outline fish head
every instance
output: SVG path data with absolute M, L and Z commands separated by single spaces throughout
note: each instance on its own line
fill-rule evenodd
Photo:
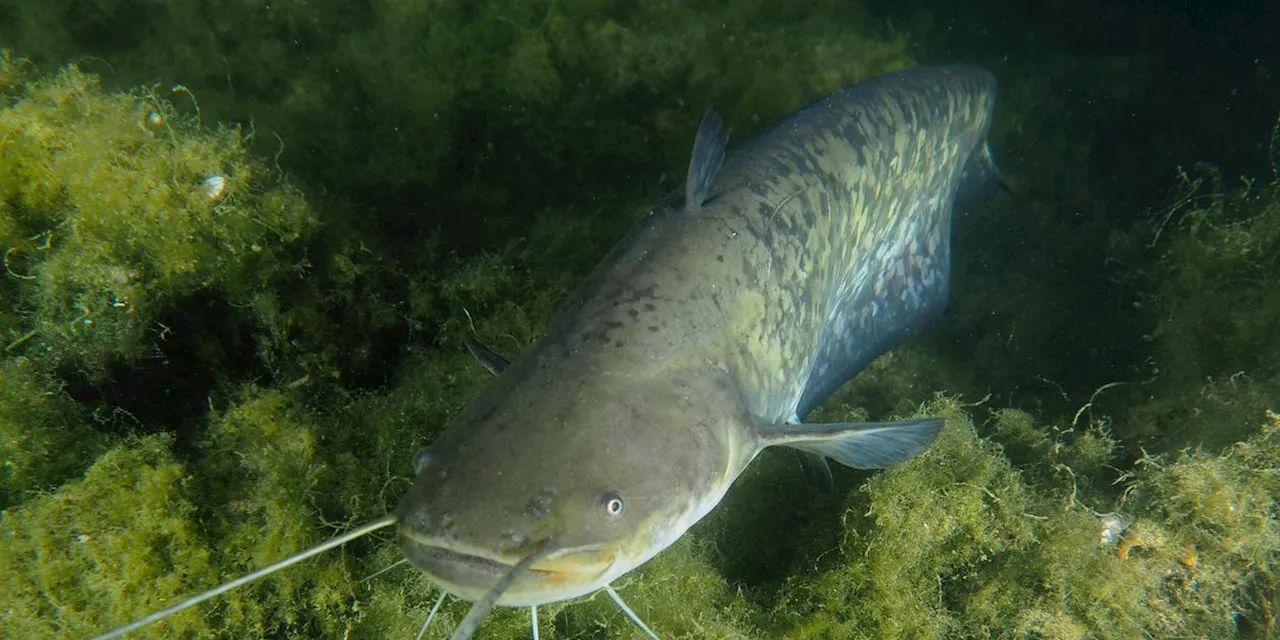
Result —
M 531 385 L 532 391 L 517 390 L 488 405 L 484 398 L 414 460 L 417 477 L 397 508 L 399 545 L 409 560 L 449 593 L 476 602 L 506 573 L 536 552 L 540 557 L 512 581 L 497 603 L 512 606 L 542 605 L 591 593 L 644 562 L 670 544 L 717 503 L 729 484 L 755 453 L 741 426 L 711 410 L 707 394 L 691 394 L 677 379 L 628 384 Z

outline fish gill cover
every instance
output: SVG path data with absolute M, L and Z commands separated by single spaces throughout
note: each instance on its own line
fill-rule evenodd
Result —
M 7 637 L 86 637 L 265 564 L 389 509 L 410 482 L 410 459 L 488 379 L 462 347 L 466 306 L 484 343 L 513 355 L 537 337 L 558 301 L 653 199 L 679 185 L 697 118 L 714 103 L 736 132 L 749 132 L 830 89 L 925 60 L 964 56 L 990 65 L 1003 82 L 992 141 L 1015 190 L 958 217 L 953 306 L 929 333 L 880 359 L 817 411 L 826 420 L 942 415 L 948 423 L 937 445 L 917 459 L 879 474 L 839 473 L 834 494 L 813 492 L 789 456 L 766 455 L 692 534 L 618 585 L 636 612 L 665 638 L 1118 637 L 1275 637 L 1280 479 L 1280 344 L 1273 329 L 1280 324 L 1280 137 L 1267 120 L 1229 157 L 1188 158 L 1170 153 L 1126 179 L 1103 136 L 1110 119 L 1141 112 L 1152 131 L 1187 108 L 1155 101 L 1175 60 L 1158 48 L 1087 52 L 1047 37 L 1008 57 L 991 44 L 957 46 L 957 29 L 979 41 L 979 19 L 929 7 L 887 23 L 855 3 L 682 2 L 294 2 L 0 2 L 0 164 L 0 334 L 1 629 Z M 136 637 L 411 637 L 437 592 L 409 568 L 361 581 L 400 558 L 394 545 L 375 535 L 136 633 Z M 613 605 L 598 599 L 543 607 L 542 631 L 550 637 L 640 637 Z M 528 612 L 501 609 L 484 622 L 485 637 L 528 638 Z M 464 602 L 446 604 L 435 637 L 465 613 Z

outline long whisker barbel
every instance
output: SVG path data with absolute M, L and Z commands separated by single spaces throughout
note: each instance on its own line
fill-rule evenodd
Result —
M 474 633 L 479 624 L 515 580 L 535 563 L 547 555 L 552 549 L 546 541 L 542 547 L 519 562 L 503 575 L 495 585 L 487 592 L 483 598 L 474 604 L 463 619 L 454 630 L 449 640 L 468 640 Z
M 344 534 L 335 537 L 280 561 L 204 592 L 130 623 L 97 636 L 92 640 L 106 640 L 118 637 L 175 614 L 191 607 L 302 561 L 383 528 L 396 525 L 397 517 L 389 514 Z
M 416 640 L 420 640 L 422 639 L 441 606 L 446 598 L 447 592 L 442 591 L 440 595 L 435 602 L 415 639 Z
M 401 566 L 409 563 L 409 559 L 405 558 L 395 562 L 390 565 L 371 574 L 360 580 L 360 584 L 368 582 L 384 574 Z
M 605 585 L 603 589 L 635 625 L 645 632 L 652 640 L 659 640 L 658 637 L 621 598 L 614 588 L 610 585 Z

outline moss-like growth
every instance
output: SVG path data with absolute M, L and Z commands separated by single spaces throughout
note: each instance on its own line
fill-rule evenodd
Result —
M 285 556 L 323 535 L 319 526 L 326 511 L 344 517 L 341 503 L 319 497 L 337 484 L 332 466 L 318 452 L 317 429 L 308 413 L 281 393 L 246 389 L 239 402 L 212 423 L 204 461 L 193 467 L 174 458 L 168 436 L 149 437 L 117 446 L 98 460 L 82 479 L 4 513 L 5 542 L 0 551 L 0 566 L 5 566 L 3 589 L 14 604 L 10 628 L 24 631 L 22 637 L 79 637 L 120 624 L 172 603 L 179 598 Z M 314 636 L 341 635 L 334 625 L 351 613 L 349 598 L 354 582 L 337 553 L 302 570 L 283 573 L 269 581 L 248 586 L 210 606 L 213 613 L 190 612 L 140 632 L 138 637 L 263 637 L 275 634 Z
M 1280 468 L 1276 414 L 1258 435 L 1222 455 L 1198 453 L 1142 461 L 1129 476 L 1123 517 L 1103 516 L 1087 506 L 1108 501 L 1105 494 L 1061 478 L 1025 476 L 1012 468 L 997 445 L 978 437 L 957 404 L 943 402 L 925 412 L 947 416 L 948 424 L 936 446 L 915 460 L 872 477 L 849 501 L 839 553 L 817 577 L 797 573 L 777 611 L 789 628 L 784 637 L 809 638 L 842 637 L 913 638 L 1012 633 L 1021 636 L 1064 638 L 1189 635 L 1218 637 L 1270 628 L 1275 595 L 1273 566 L 1280 544 L 1275 468 Z M 1065 458 L 1048 447 L 1032 446 L 1044 455 L 1037 465 L 1043 469 Z M 1098 447 L 1089 444 L 1067 460 L 1096 460 Z M 1022 422 L 1024 418 L 1007 414 L 1003 421 Z
M 1275 339 L 1280 320 L 1280 271 L 1276 267 L 1276 256 L 1280 254 L 1280 182 L 1265 184 L 1245 177 L 1233 186 L 1211 165 L 1198 165 L 1192 173 L 1178 171 L 1178 188 L 1170 205 L 1141 230 L 1140 237 L 1158 252 L 1159 260 L 1147 275 L 1150 285 L 1146 303 L 1154 310 L 1156 321 L 1149 335 L 1157 368 L 1150 383 L 1159 392 L 1136 412 L 1135 422 L 1149 429 L 1143 436 L 1178 443 L 1192 442 L 1221 448 L 1245 436 L 1236 429 L 1267 408 L 1275 408 L 1275 398 L 1280 391 L 1280 342 Z
M 290 394 L 247 387 L 237 401 L 211 425 L 202 463 L 194 470 L 205 504 L 218 506 L 207 526 L 227 576 L 283 558 L 359 519 L 368 519 L 383 512 L 386 506 L 365 497 L 377 495 L 371 486 L 388 478 L 374 469 L 361 469 L 351 458 L 356 444 L 367 440 L 357 433 L 344 440 L 340 434 L 351 426 L 310 413 Z M 354 610 L 351 598 L 356 583 L 352 573 L 336 553 L 312 566 L 247 587 L 245 593 L 219 607 L 219 614 L 236 636 L 338 636 Z
M 22 501 L 26 493 L 55 487 L 89 465 L 105 448 L 110 440 L 89 426 L 87 413 L 63 392 L 59 382 L 24 358 L 14 358 L 0 362 L 0 508 L 7 508 Z
M 1279 600 L 1276 569 L 1280 556 L 1280 434 L 1280 414 L 1269 410 L 1260 432 L 1216 454 L 1197 449 L 1170 456 L 1143 459 L 1128 493 L 1135 508 L 1158 524 L 1145 536 L 1134 536 L 1129 545 L 1143 562 L 1174 569 L 1168 582 L 1171 604 L 1179 608 L 1191 626 L 1228 631 L 1236 629 L 1265 636 L 1274 633 Z
M 9 606 L 5 618 L 6 633 L 16 637 L 85 637 L 128 618 L 140 617 L 215 579 L 210 550 L 201 536 L 196 514 L 197 499 L 183 465 L 172 458 L 168 436 L 154 436 L 114 448 L 98 459 L 81 480 L 0 514 L 5 539 L 0 545 L 0 567 L 5 577 L 0 583 L 0 594 Z M 207 636 L 214 631 L 209 619 L 196 611 L 175 617 L 166 628 L 143 631 L 138 637 Z
M 774 547 L 801 547 L 777 588 L 742 590 L 717 571 L 721 527 L 742 516 L 718 517 L 620 584 L 631 605 L 666 637 L 935 637 L 1008 631 L 1053 638 L 1186 632 L 1212 636 L 1265 627 L 1280 531 L 1276 508 L 1280 418 L 1273 414 L 1262 433 L 1223 455 L 1199 453 L 1145 459 L 1127 477 L 1121 525 L 1108 524 L 1098 511 L 1117 500 L 1102 487 L 1077 481 L 1083 474 L 1019 472 L 998 444 L 977 436 L 962 406 L 942 399 L 920 411 L 948 419 L 942 437 L 932 449 L 911 462 L 875 475 L 846 496 L 836 535 L 775 536 Z M 372 518 L 387 509 L 407 481 L 407 470 L 364 464 L 363 452 L 407 449 L 415 431 L 430 433 L 434 419 L 453 410 L 439 401 L 450 394 L 435 381 L 463 374 L 464 387 L 474 386 L 476 366 L 461 359 L 420 367 L 428 386 L 407 382 L 394 397 L 358 399 L 341 418 L 321 418 L 281 392 L 250 389 L 211 426 L 204 463 L 188 468 L 172 459 L 165 438 L 150 439 L 114 449 L 78 481 L 5 514 L 4 588 L 18 604 L 14 627 L 42 635 L 78 635 L 114 624 L 295 551 L 355 521 Z M 358 542 L 349 551 L 296 566 L 144 633 L 141 637 L 303 635 L 370 637 L 412 633 L 437 593 L 418 573 L 405 568 L 363 585 L 356 580 L 399 559 L 393 544 Z M 1020 457 L 1029 470 L 1097 464 L 1105 445 L 1053 447 L 1028 429 L 1034 422 L 1023 413 L 1005 412 L 998 432 L 1009 442 L 1025 442 Z M 542 631 L 573 638 L 604 626 L 613 637 L 640 637 L 606 599 L 544 606 Z M 485 624 L 486 637 L 526 638 L 527 611 L 499 610 Z M 431 637 L 439 637 L 466 612 L 466 602 L 447 604 Z M 734 498 L 740 506 L 764 485 L 749 482 Z M 778 467 L 765 467 L 771 481 L 780 480 Z
M 99 375 L 111 361 L 137 359 L 167 337 L 158 317 L 183 298 L 204 290 L 217 290 L 241 305 L 291 264 L 281 251 L 307 234 L 317 222 L 296 189 L 281 181 L 268 164 L 247 155 L 238 128 L 201 129 L 197 119 L 182 117 L 154 88 L 129 94 L 102 92 L 95 78 L 70 66 L 55 76 L 0 94 L 0 234 L 7 238 L 4 268 L 22 323 L 3 327 L 10 346 Z
M 85 53 L 84 65 L 107 75 L 120 87 L 160 78 L 192 88 L 210 120 L 256 122 L 260 130 L 278 132 L 287 145 L 280 162 L 311 184 L 324 184 L 367 210 L 376 207 L 387 230 L 446 228 L 452 242 L 469 248 L 523 234 L 531 205 L 555 211 L 610 193 L 650 194 L 659 175 L 682 176 L 690 137 L 705 106 L 717 103 L 738 131 L 751 130 L 834 86 L 910 64 L 906 36 L 878 29 L 857 4 L 828 0 L 808 3 L 802 10 L 749 0 L 680 3 L 601 0 L 502 0 L 491 2 L 377 0 L 357 5 L 338 2 L 189 2 L 179 6 L 106 2 L 89 11 L 68 0 L 54 0 L 39 5 L 11 4 L 0 37 L 50 67 Z M 264 155 L 277 151 L 275 139 L 264 136 Z M 416 239 L 408 233 L 399 249 L 410 252 Z
M 991 443 L 979 440 L 964 413 L 953 403 L 938 403 L 926 413 L 946 416 L 948 423 L 936 445 L 917 459 L 875 476 L 850 497 L 842 521 L 839 566 L 812 577 L 795 580 L 783 611 L 796 638 L 847 637 L 944 637 L 966 630 L 965 619 L 948 609 L 950 600 L 972 588 L 969 583 L 980 569 L 1036 543 L 1035 502 L 1019 476 Z

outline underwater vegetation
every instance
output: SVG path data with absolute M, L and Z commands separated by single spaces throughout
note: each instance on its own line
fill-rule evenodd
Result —
M 707 104 L 719 104 L 728 122 L 742 132 L 761 126 L 804 101 L 849 81 L 909 65 L 905 34 L 877 32 L 859 3 L 823 0 L 793 7 L 757 0 L 666 2 L 603 0 L 371 0 L 358 2 L 221 0 L 100 2 L 88 10 L 73 0 L 36 3 L 0 0 L 0 40 L 46 69 L 71 60 L 120 89 L 167 77 L 192 89 L 209 121 L 254 121 L 260 131 L 277 132 L 286 143 L 280 165 L 307 183 L 368 207 L 364 214 L 376 216 L 397 254 L 417 252 L 420 233 L 438 225 L 451 232 L 452 245 L 471 251 L 485 239 L 518 237 L 528 231 L 530 204 L 565 219 L 595 198 L 651 196 L 677 183 L 687 162 L 686 134 Z M 277 140 L 266 134 L 257 140 L 263 157 L 278 152 Z M 655 178 L 665 174 L 667 182 L 655 190 Z
M 1145 405 L 1143 419 L 1154 430 L 1144 436 L 1184 439 L 1188 433 L 1202 434 L 1205 443 L 1224 446 L 1243 435 L 1231 427 L 1268 408 L 1274 409 L 1280 384 L 1280 342 L 1275 339 L 1280 310 L 1276 297 L 1280 287 L 1280 208 L 1277 191 L 1280 180 L 1280 122 L 1267 143 L 1272 175 L 1257 179 L 1246 177 L 1229 178 L 1207 163 L 1176 172 L 1172 203 L 1152 221 L 1148 244 L 1159 250 L 1159 259 L 1144 275 L 1150 287 L 1144 301 L 1158 318 L 1149 334 L 1161 371 L 1152 384 L 1153 400 Z M 1194 401 L 1171 401 L 1182 390 L 1194 392 Z
M 655 195 L 679 182 L 697 116 L 714 101 L 740 137 L 827 89 L 914 63 L 903 35 L 874 30 L 852 5 L 828 2 L 764 19 L 769 3 L 563 2 L 383 2 L 320 11 L 313 2 L 227 3 L 201 26 L 202 3 L 143 3 L 153 38 L 118 36 L 102 60 L 77 57 L 80 46 L 123 22 L 131 3 L 36 3 L 11 4 L 5 43 L 21 40 L 40 67 L 12 53 L 0 57 L 0 325 L 4 348 L 0 365 L 0 636 L 82 638 L 157 609 L 384 513 L 409 484 L 410 459 L 489 379 L 456 338 L 471 325 L 487 345 L 511 356 L 535 339 L 561 298 Z M 882 358 L 820 409 L 823 420 L 942 415 L 948 423 L 938 444 L 919 458 L 879 474 L 840 473 L 834 495 L 816 494 L 786 455 L 766 455 L 712 515 L 683 540 L 616 586 L 662 638 L 1276 637 L 1280 535 L 1280 344 L 1273 337 L 1280 315 L 1280 182 L 1273 134 L 1270 172 L 1244 181 L 1205 164 L 1172 174 L 1168 205 L 1128 226 L 1100 226 L 1104 211 L 1070 105 L 1049 81 L 1009 63 L 995 139 L 1022 200 L 1001 197 L 958 223 L 958 234 L 1006 239 L 997 229 L 1012 227 L 1040 264 L 961 241 L 956 306 L 931 334 Z M 387 535 L 373 535 L 134 634 L 138 637 L 413 637 L 434 600 L 434 587 L 404 566 L 367 579 L 401 558 Z M 642 638 L 610 601 L 594 598 L 540 609 L 544 638 Z M 529 638 L 527 610 L 496 610 L 482 626 L 486 638 Z M 1095 370 L 1103 355 L 1064 364 L 1064 355 L 1118 342 L 1141 368 Z M 1104 263 L 1125 296 L 1098 295 L 1077 274 Z M 1051 68 L 1119 66 L 1138 85 L 1146 63 L 1054 61 Z M 428 635 L 441 638 L 467 607 L 450 601 Z
M 176 117 L 169 101 L 158 98 L 154 89 L 141 89 L 132 95 L 100 92 L 94 79 L 72 67 L 23 87 L 4 85 L 0 125 L 3 206 L 0 232 L 3 244 L 8 352 L 38 353 L 53 365 L 80 368 L 92 376 L 101 374 L 109 362 L 144 358 L 150 341 L 163 340 L 164 326 L 157 321 L 165 311 L 201 289 L 218 290 L 231 304 L 248 304 L 251 295 L 290 266 L 277 253 L 306 235 L 316 223 L 314 214 L 269 164 L 246 154 L 236 127 L 200 128 L 198 121 Z M 9 76 L 23 63 L 7 58 L 0 62 Z

